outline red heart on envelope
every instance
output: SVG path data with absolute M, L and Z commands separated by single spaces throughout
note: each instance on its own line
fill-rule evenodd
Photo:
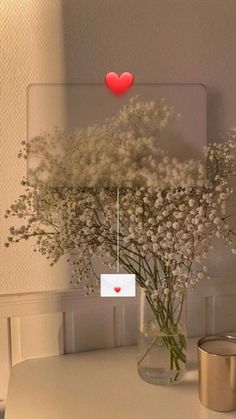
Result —
M 105 82 L 107 86 L 111 91 L 113 93 L 117 95 L 121 95 L 125 93 L 133 84 L 134 80 L 134 76 L 131 73 L 127 72 L 122 73 L 120 76 L 116 73 L 114 72 L 110 72 L 106 74 L 105 78 Z
M 115 292 L 119 293 L 121 291 L 121 287 L 114 287 Z

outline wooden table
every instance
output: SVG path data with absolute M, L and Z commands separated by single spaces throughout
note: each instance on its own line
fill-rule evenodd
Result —
M 196 356 L 196 339 L 190 339 L 188 346 L 189 357 L 188 362 L 188 370 L 183 381 L 173 386 L 158 386 L 147 384 L 139 378 L 136 369 L 136 359 L 137 347 L 130 347 L 93 351 L 70 355 L 59 356 L 30 360 L 26 361 L 15 366 L 11 372 L 5 419 L 160 419 L 226 419 L 236 418 L 236 412 L 224 413 L 213 412 L 203 407 L 198 398 L 198 380 Z

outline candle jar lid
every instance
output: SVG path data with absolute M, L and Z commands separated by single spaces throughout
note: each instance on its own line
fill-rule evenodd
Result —
M 199 350 L 207 354 L 215 356 L 230 356 L 228 357 L 236 356 L 236 338 L 235 336 L 227 335 L 209 335 L 211 336 L 207 336 L 203 337 L 199 340 L 197 345 Z

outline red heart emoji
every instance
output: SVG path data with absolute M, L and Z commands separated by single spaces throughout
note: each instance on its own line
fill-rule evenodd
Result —
M 117 95 L 121 95 L 125 93 L 132 86 L 134 81 L 134 77 L 131 73 L 127 72 L 122 73 L 120 76 L 116 73 L 114 72 L 110 72 L 106 74 L 105 78 L 105 82 L 107 86 L 111 91 L 113 93 Z
M 121 287 L 114 287 L 115 292 L 119 293 L 121 291 Z

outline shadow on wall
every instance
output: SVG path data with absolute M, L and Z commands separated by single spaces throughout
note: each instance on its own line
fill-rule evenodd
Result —
M 210 133 L 214 132 L 215 133 L 221 133 L 221 127 L 220 122 L 222 118 L 222 117 L 223 96 L 220 92 L 220 91 L 214 88 L 208 88 L 207 95 L 207 123 L 208 141 L 212 140 L 209 137 Z

